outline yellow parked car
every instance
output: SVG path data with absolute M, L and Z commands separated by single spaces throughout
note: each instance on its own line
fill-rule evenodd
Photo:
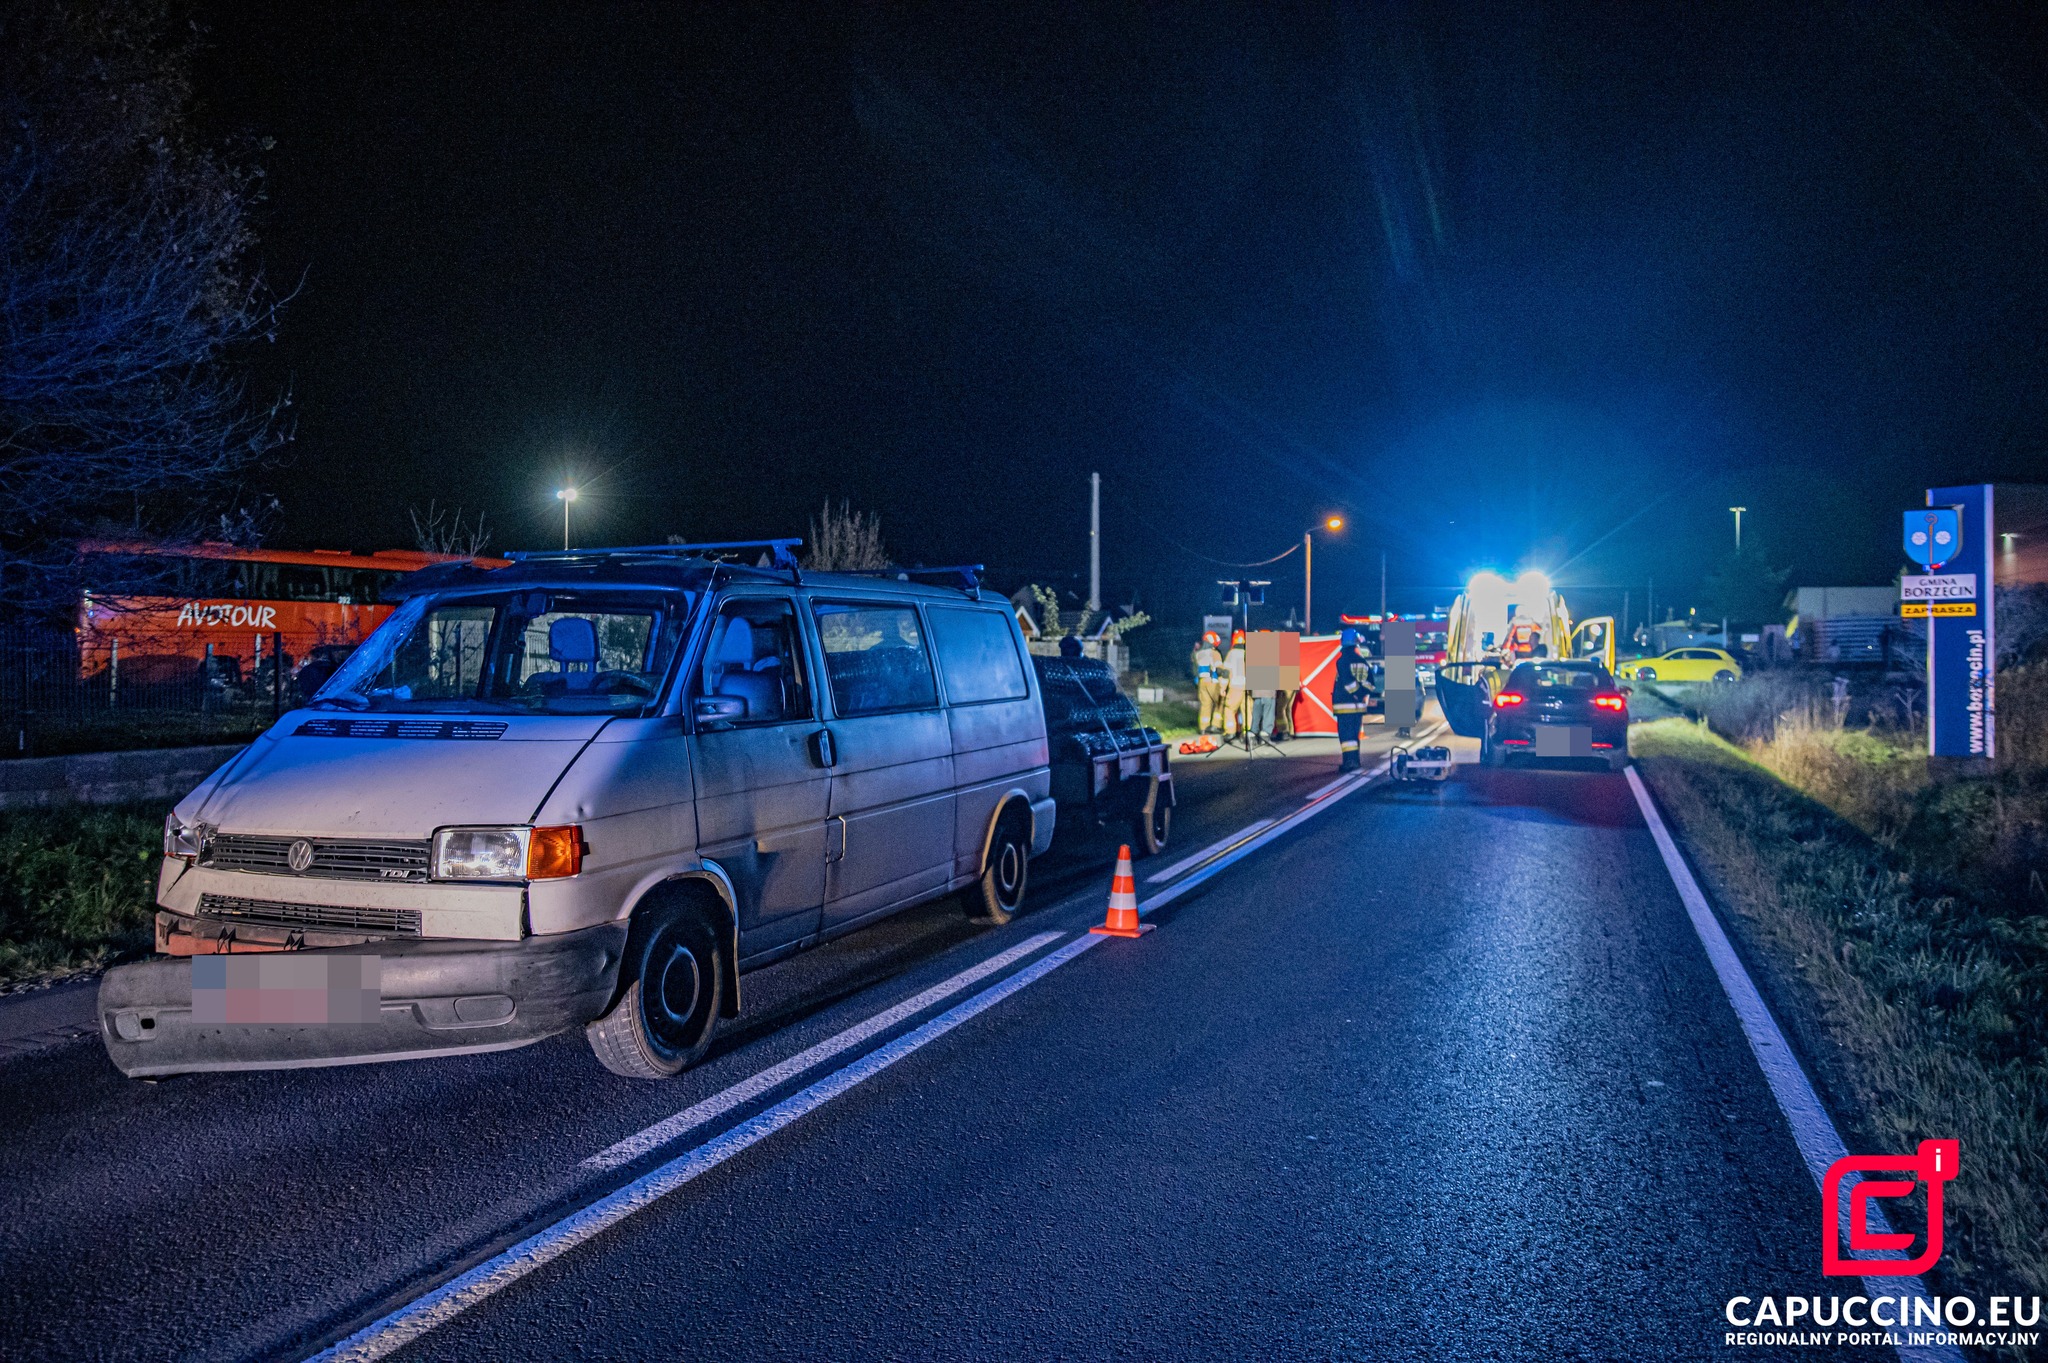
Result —
M 1718 648 L 1686 647 L 1673 650 L 1663 655 L 1625 661 L 1616 668 L 1616 676 L 1623 680 L 1640 680 L 1646 682 L 1734 682 L 1742 676 L 1742 666 L 1727 652 Z

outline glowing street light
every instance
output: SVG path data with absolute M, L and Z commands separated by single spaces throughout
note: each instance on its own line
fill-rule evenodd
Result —
M 1741 542 L 1741 517 L 1747 508 L 1743 506 L 1732 506 L 1728 509 L 1734 514 L 1735 540 L 1735 548 L 1739 554 Z
M 555 496 L 562 502 L 564 534 L 564 552 L 570 549 L 570 506 L 577 500 L 578 492 L 574 485 L 556 491 Z
M 1304 533 L 1304 614 L 1303 633 L 1312 633 L 1312 541 L 1313 529 Z M 1322 528 L 1331 533 L 1340 532 L 1346 523 L 1341 515 L 1330 515 L 1322 522 Z

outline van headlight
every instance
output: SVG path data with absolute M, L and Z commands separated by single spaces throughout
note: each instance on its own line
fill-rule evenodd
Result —
M 165 857 L 179 859 L 190 865 L 205 855 L 213 829 L 202 823 L 186 824 L 173 812 L 166 817 L 163 836 L 163 849 Z
M 432 846 L 429 875 L 436 880 L 508 881 L 561 878 L 579 874 L 586 847 L 578 826 L 528 827 L 455 827 L 435 831 Z

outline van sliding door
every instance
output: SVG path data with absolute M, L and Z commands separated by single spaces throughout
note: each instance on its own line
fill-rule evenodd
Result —
M 844 850 L 827 865 L 826 930 L 872 915 L 946 885 L 953 869 L 954 811 L 952 744 L 918 610 L 906 602 L 815 602 L 813 607 L 832 697 L 835 756 L 830 811 Z

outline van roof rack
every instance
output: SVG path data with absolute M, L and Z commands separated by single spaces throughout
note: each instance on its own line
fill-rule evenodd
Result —
M 985 568 L 981 563 L 927 567 L 907 567 L 893 566 L 882 568 L 833 570 L 853 575 L 870 576 L 906 581 L 923 578 L 951 579 L 963 591 L 979 599 L 980 577 Z
M 722 555 L 754 550 L 766 550 L 771 567 L 789 572 L 794 581 L 800 581 L 800 568 L 794 551 L 804 543 L 799 537 L 740 541 L 681 543 L 560 551 L 511 551 L 506 557 L 519 562 L 564 562 L 589 561 L 626 555 L 715 559 Z

